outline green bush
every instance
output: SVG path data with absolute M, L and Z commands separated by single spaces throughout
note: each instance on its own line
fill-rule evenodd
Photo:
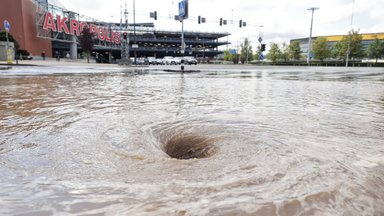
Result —
M 9 32 L 8 36 L 9 42 L 13 42 L 16 49 L 17 51 L 20 47 L 19 44 Z M 0 32 L 0 41 L 7 41 L 6 36 L 6 32 Z

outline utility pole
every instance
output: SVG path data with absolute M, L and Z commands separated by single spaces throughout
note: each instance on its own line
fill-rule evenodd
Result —
M 113 57 L 112 54 L 112 45 L 113 43 L 111 39 L 110 45 L 109 60 L 110 65 L 112 62 Z M 109 30 L 110 38 L 112 38 L 112 25 L 113 24 L 109 23 Z
M 246 41 L 245 39 L 244 42 L 244 47 L 246 45 L 246 49 L 247 49 L 246 52 L 246 64 L 248 64 L 249 54 L 249 46 L 250 42 L 248 37 Z M 246 44 L 245 43 L 247 40 L 247 44 Z
M 184 18 L 183 16 L 179 16 L 179 18 L 181 22 L 182 26 L 181 39 L 181 47 L 180 51 L 182 55 L 181 66 L 181 71 L 184 71 L 184 63 L 185 49 L 184 34 Z
M 135 0 L 133 0 L 133 10 L 134 26 L 134 47 L 135 45 L 134 52 L 134 63 L 136 66 L 137 62 L 137 55 L 136 48 L 137 50 L 136 39 L 136 27 L 135 12 Z
M 181 42 L 181 47 L 180 51 L 182 55 L 181 66 L 181 71 L 184 71 L 184 61 L 185 51 L 186 45 L 184 39 L 184 20 L 187 19 L 188 19 L 188 0 L 181 0 L 183 1 L 179 2 L 178 8 L 179 14 L 179 21 L 180 21 L 182 25 Z
M 127 7 L 127 3 L 125 0 L 125 7 L 124 14 L 125 24 L 123 25 L 121 19 L 121 29 L 123 37 L 122 35 L 121 39 L 121 58 L 122 64 L 131 64 L 130 60 L 129 45 L 129 39 L 128 20 L 128 14 Z M 124 38 L 125 36 L 126 38 L 126 39 Z M 122 12 L 122 7 L 121 10 Z
M 258 40 L 259 44 L 259 52 L 258 61 L 260 61 L 262 56 L 262 44 L 263 38 L 261 37 L 263 37 L 261 28 L 265 26 L 261 25 L 259 27 L 259 36 Z
M 10 47 L 9 40 L 9 36 L 8 36 L 10 28 L 10 25 L 8 21 L 6 20 L 5 19 L 4 24 L 6 32 L 6 48 L 7 58 L 7 62 L 8 64 L 12 64 L 12 53 Z
M 184 39 L 184 19 L 182 19 L 181 23 L 182 21 L 182 27 L 181 42 L 181 53 L 184 57 L 185 50 Z
M 352 12 L 351 19 L 351 23 L 350 25 L 351 29 L 348 40 L 348 47 L 346 57 L 346 67 L 348 67 L 349 59 L 350 52 L 351 50 L 350 51 L 351 47 L 351 42 L 353 30 L 353 26 L 354 10 L 354 5 L 355 1 L 353 0 Z
M 312 12 L 311 24 L 310 29 L 310 34 L 308 44 L 307 62 L 307 63 L 310 67 L 311 56 L 310 56 L 312 45 L 312 35 L 313 21 L 314 11 L 320 9 L 318 8 L 313 7 L 306 10 L 311 10 Z

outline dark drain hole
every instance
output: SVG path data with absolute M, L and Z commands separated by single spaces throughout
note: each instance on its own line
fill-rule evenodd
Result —
M 199 159 L 202 158 L 206 158 L 212 155 L 214 151 L 214 147 L 212 143 L 214 139 L 206 138 L 208 137 L 186 134 L 188 135 L 182 134 L 173 137 L 165 143 L 164 148 L 165 153 L 169 155 L 170 157 L 178 159 L 191 159 L 195 158 Z

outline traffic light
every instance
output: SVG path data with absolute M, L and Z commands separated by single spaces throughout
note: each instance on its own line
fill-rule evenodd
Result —
M 154 19 L 157 20 L 157 11 L 154 11 Z
M 266 44 L 261 44 L 261 52 L 265 51 L 266 49 Z
M 242 25 L 242 20 L 240 20 L 239 22 L 239 26 L 241 29 Z
M 201 24 L 201 16 L 198 16 L 198 24 Z
M 220 18 L 220 26 L 222 26 L 223 22 L 223 18 Z
M 127 40 L 127 32 L 124 32 L 123 35 L 123 39 L 126 40 Z

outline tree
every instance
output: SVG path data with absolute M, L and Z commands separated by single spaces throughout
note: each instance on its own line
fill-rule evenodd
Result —
M 244 64 L 244 62 L 248 61 L 252 61 L 253 59 L 253 55 L 252 46 L 251 46 L 249 41 L 248 38 L 245 38 L 244 42 L 241 44 L 240 57 L 241 62 Z
M 342 59 L 339 56 L 340 49 L 344 49 L 341 47 L 344 45 L 339 42 L 338 42 L 332 46 L 331 49 L 331 57 L 335 59 Z
M 258 46 L 255 53 L 254 52 L 253 59 L 256 60 L 263 60 L 261 59 L 262 51 L 261 53 L 261 48 L 262 47 Z
M 8 34 L 8 38 L 9 42 L 13 42 L 16 50 L 18 50 L 20 48 L 19 44 L 9 32 Z M 6 38 L 6 32 L 0 32 L 0 41 L 7 41 Z
M 278 45 L 279 44 L 273 43 L 271 43 L 269 53 L 267 54 L 267 58 L 273 62 L 271 63 L 276 63 L 277 61 L 281 56 L 281 51 Z
M 234 64 L 238 64 L 239 63 L 240 55 L 239 54 L 235 54 L 233 58 L 233 62 Z
M 91 54 L 93 47 L 95 43 L 94 38 L 95 34 L 93 32 L 91 33 L 89 28 L 84 28 L 79 37 L 78 36 L 79 43 L 81 47 L 86 55 L 88 64 L 89 62 L 90 54 Z
M 288 48 L 289 52 L 289 57 L 294 60 L 300 60 L 301 56 L 301 52 L 300 43 L 299 41 L 294 41 L 291 43 L 290 44 Z
M 227 61 L 233 61 L 234 56 L 235 55 L 231 54 L 230 50 L 225 50 L 224 53 L 224 60 Z
M 282 45 L 281 53 L 281 57 L 284 61 L 286 63 L 289 59 L 289 55 L 290 57 L 289 52 L 289 46 L 286 46 L 288 45 L 284 42 Z
M 312 47 L 312 51 L 314 55 L 315 58 L 318 59 L 323 63 L 324 59 L 325 59 L 331 56 L 331 50 L 328 46 L 327 39 L 324 37 L 318 37 L 314 42 Z
M 376 38 L 373 43 L 370 44 L 367 49 L 367 54 L 369 58 L 374 58 L 376 61 L 377 64 L 379 57 L 380 59 L 383 54 L 384 56 L 384 42 L 381 42 L 376 36 Z
M 364 55 L 364 53 L 362 41 L 362 35 L 359 34 L 359 31 L 356 31 L 352 30 L 348 35 L 343 37 L 341 41 L 337 43 L 336 44 L 334 48 L 336 49 L 337 57 L 345 61 L 348 49 L 348 44 L 350 44 L 349 47 L 350 52 L 349 53 L 349 58 L 353 59 L 354 58 L 362 58 Z

